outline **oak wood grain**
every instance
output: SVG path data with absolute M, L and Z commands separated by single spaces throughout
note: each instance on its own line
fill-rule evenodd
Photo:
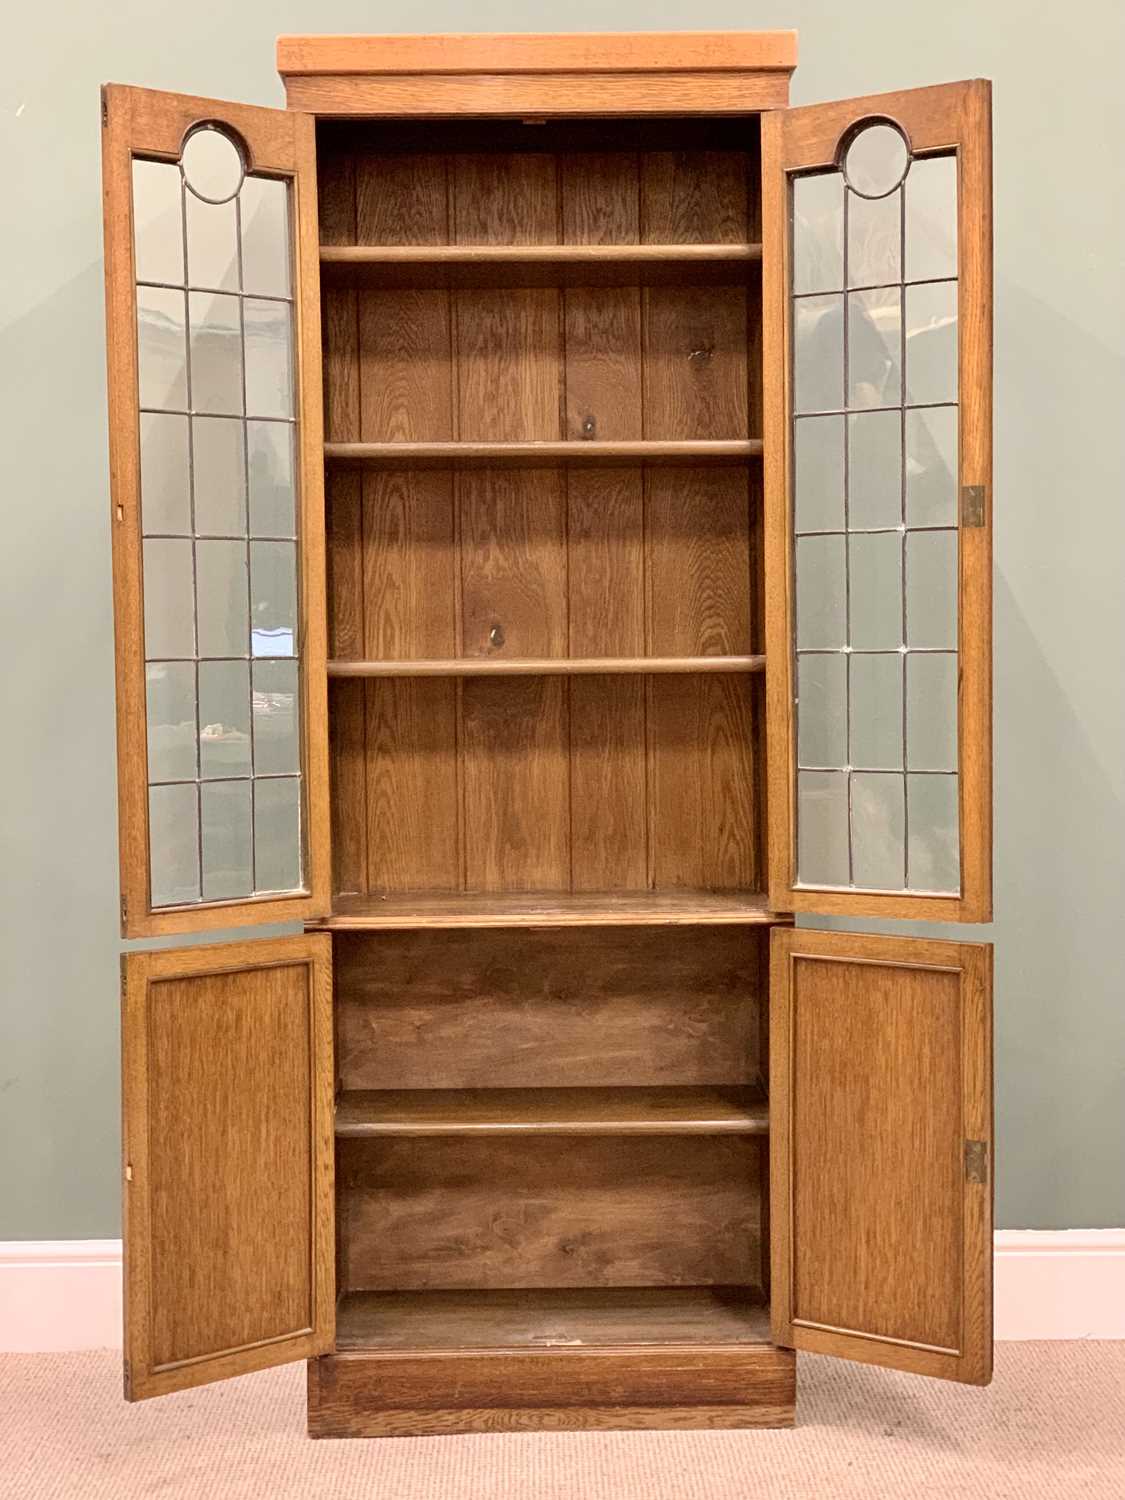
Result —
M 343 1298 L 337 1315 L 337 1350 L 389 1350 L 584 1347 L 682 1344 L 735 1345 L 770 1345 L 768 1311 L 754 1288 L 736 1287 L 666 1288 L 586 1288 L 480 1291 L 352 1293 Z
M 541 676 L 566 677 L 685 674 L 702 675 L 759 673 L 764 670 L 765 657 L 758 656 L 657 657 L 653 656 L 572 658 L 568 657 L 510 658 L 494 657 L 425 659 L 421 658 L 391 659 L 333 660 L 328 667 L 330 677 L 343 679 L 374 678 L 514 677 Z
M 779 1343 L 972 1383 L 987 1383 L 991 1374 L 991 1183 L 970 1180 L 964 1161 L 967 1140 L 991 1143 L 991 948 L 980 945 L 802 930 L 771 936 L 771 1144 L 774 1214 L 772 1283 L 774 1336 Z
M 793 1426 L 795 1396 L 795 1360 L 792 1352 L 765 1345 L 677 1345 L 670 1349 L 621 1346 L 601 1348 L 437 1351 L 428 1355 L 394 1350 L 349 1351 L 308 1362 L 309 1435 L 327 1437 L 442 1435 L 451 1433 L 574 1429 L 605 1430 Z M 449 1406 L 449 1391 L 459 1392 L 459 1406 Z
M 665 890 L 582 892 L 552 891 L 484 893 L 465 892 L 453 897 L 424 890 L 400 895 L 356 895 L 337 898 L 333 914 L 316 925 L 339 930 L 442 928 L 706 925 L 788 924 L 792 917 L 771 910 L 764 894 L 753 890 L 708 890 L 677 888 Z
M 760 438 L 737 438 L 733 439 L 613 440 L 456 441 L 332 442 L 325 445 L 325 459 L 334 463 L 390 465 L 396 467 L 419 464 L 438 467 L 512 464 L 537 467 L 550 462 L 603 465 L 616 462 L 630 465 L 670 463 L 696 466 L 710 462 L 734 466 L 759 456 L 763 450 Z
M 769 805 L 769 880 L 774 904 L 798 911 L 954 921 L 985 921 L 991 917 L 992 801 L 991 742 L 992 598 L 991 593 L 992 317 L 991 96 L 989 83 L 977 80 L 784 111 L 763 118 L 763 292 L 765 368 L 781 374 L 767 386 L 764 420 L 765 462 L 767 712 L 770 726 Z M 951 895 L 825 890 L 797 884 L 795 779 L 796 743 L 791 625 L 793 593 L 790 506 L 792 459 L 788 430 L 791 396 L 788 320 L 790 174 L 833 164 L 841 141 L 851 127 L 871 114 L 897 122 L 916 153 L 956 150 L 958 159 L 958 290 L 960 437 L 958 485 L 982 485 L 986 495 L 984 525 L 960 528 L 958 597 L 958 730 L 961 872 L 961 893 Z
M 327 781 L 324 494 L 317 188 L 313 121 L 292 113 L 108 84 L 102 91 L 102 142 L 108 397 L 118 763 L 118 809 L 122 934 L 130 938 L 293 920 L 323 914 L 331 903 L 331 842 Z M 223 121 L 238 132 L 245 145 L 250 169 L 278 174 L 291 185 L 299 488 L 302 765 L 307 816 L 304 888 L 293 893 L 152 909 L 150 883 L 145 653 L 143 607 L 141 489 L 131 162 L 136 154 L 178 161 L 186 130 L 201 119 Z
M 464 888 L 468 891 L 501 892 L 567 889 L 570 884 L 570 781 L 566 681 L 540 675 L 467 678 L 462 685 L 460 734 L 463 765 Z
M 683 927 L 593 925 L 597 918 L 585 901 L 578 923 L 559 929 L 364 930 L 340 927 L 334 934 L 338 1081 L 342 1090 L 570 1087 L 745 1086 L 765 1077 L 765 932 L 760 923 Z M 714 916 L 725 903 L 710 897 L 695 913 Z
M 289 75 L 284 78 L 288 110 L 314 114 L 320 119 L 364 117 L 386 120 L 429 119 L 476 117 L 558 119 L 600 117 L 659 118 L 671 115 L 741 116 L 786 107 L 789 93 L 788 71 L 690 71 L 592 74 L 582 72 L 434 75 L 391 74 Z
M 689 68 L 703 71 L 739 69 L 791 71 L 797 62 L 797 34 L 794 30 L 736 31 L 611 32 L 546 34 L 500 33 L 345 35 L 284 35 L 277 38 L 276 57 L 278 71 L 284 76 L 306 74 L 425 73 L 577 71 L 588 73 L 607 71 L 676 71 Z
M 125 1175 L 126 1396 L 133 1401 L 326 1351 L 334 1338 L 331 1011 L 331 941 L 320 934 L 132 954 L 123 958 L 123 1152 Z
M 760 1197 L 757 1142 L 751 1136 L 664 1136 L 477 1138 L 342 1140 L 337 1143 L 337 1185 L 344 1241 L 345 1290 L 405 1290 L 534 1287 L 753 1284 L 760 1261 Z
M 767 1135 L 768 1115 L 764 1100 L 750 1088 L 616 1086 L 611 1089 L 585 1085 L 577 1087 L 481 1088 L 344 1091 L 337 1099 L 335 1121 L 336 1139 L 377 1139 L 403 1137 L 490 1137 L 684 1135 Z
M 678 245 L 522 245 L 391 246 L 321 245 L 321 284 L 327 289 L 373 287 L 590 287 L 654 285 L 691 281 L 695 283 L 732 283 L 753 277 L 760 263 L 762 253 L 758 244 Z

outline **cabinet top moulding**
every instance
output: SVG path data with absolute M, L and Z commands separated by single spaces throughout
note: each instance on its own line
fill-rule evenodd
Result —
M 736 114 L 787 106 L 790 75 L 798 59 L 796 31 L 685 32 L 628 33 L 281 36 L 277 44 L 277 66 L 285 84 L 288 106 L 325 117 L 404 116 L 436 118 L 467 115 L 545 118 L 587 115 Z

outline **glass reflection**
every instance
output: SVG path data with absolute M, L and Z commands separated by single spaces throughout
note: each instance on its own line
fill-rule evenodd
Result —
M 156 538 L 143 541 L 144 617 L 145 656 L 148 661 L 193 657 L 195 652 L 192 548 L 190 540 Z
M 150 893 L 153 907 L 176 905 L 200 899 L 198 840 L 198 794 L 196 784 L 152 785 L 149 792 Z
M 908 526 L 953 526 L 957 524 L 958 452 L 958 409 L 954 406 L 907 409 L 905 426 L 906 438 L 906 521 Z
M 794 455 L 795 469 L 794 488 L 797 532 L 844 529 L 845 457 L 845 418 L 841 415 L 797 419 L 794 432 Z
M 236 206 L 233 201 L 218 205 L 207 203 L 189 193 L 185 201 L 187 236 L 188 285 L 193 288 L 237 291 L 239 287 L 239 268 Z
M 252 599 L 252 654 L 256 657 L 286 657 L 295 655 L 297 621 L 296 548 L 291 542 L 253 541 L 250 545 L 250 560 Z
M 958 358 L 957 286 L 955 282 L 939 282 L 906 287 L 906 380 L 907 400 L 912 403 L 953 402 L 957 401 Z
M 855 772 L 851 779 L 853 880 L 857 886 L 873 889 L 902 889 L 905 884 L 905 813 L 903 776 L 896 774 Z
M 866 199 L 854 194 L 850 195 L 848 205 L 848 287 L 868 287 L 902 281 L 902 206 L 901 191 L 897 190 L 886 198 Z
M 796 178 L 793 187 L 793 244 L 794 248 L 793 291 L 798 294 L 840 290 L 843 284 L 843 182 L 839 175 L 834 173 Z
M 850 683 L 851 763 L 858 767 L 876 770 L 902 769 L 903 750 L 902 657 L 897 653 L 867 655 L 856 653 L 851 656 L 849 673 Z
M 886 288 L 849 294 L 848 317 L 848 405 L 853 408 L 896 406 L 900 403 L 902 390 L 901 374 L 902 298 L 899 288 Z
M 841 772 L 801 771 L 798 775 L 797 797 L 798 807 L 798 880 L 804 883 L 833 886 L 846 886 L 849 882 L 848 777 Z
M 302 881 L 300 780 L 296 776 L 259 779 L 255 784 L 254 829 L 257 889 L 263 891 L 299 888 Z
M 253 721 L 255 770 L 260 774 L 296 774 L 300 771 L 298 721 L 298 663 L 294 660 L 280 661 L 256 660 L 253 665 Z
M 295 429 L 289 422 L 250 421 L 245 424 L 249 454 L 250 530 L 255 537 L 294 537 L 296 533 L 296 490 L 294 472 Z
M 180 174 L 175 164 L 134 158 L 132 168 L 133 217 L 135 277 L 137 281 L 182 285 L 184 281 L 182 194 Z
M 255 886 L 252 823 L 252 793 L 250 780 L 204 783 L 200 789 L 202 856 L 203 866 L 202 891 L 204 900 L 231 899 L 251 895 Z
M 900 525 L 902 516 L 902 422 L 900 410 L 858 413 L 848 417 L 849 463 L 848 487 L 849 509 L 849 526 L 853 529 L 865 529 Z
M 249 664 L 245 661 L 200 661 L 199 666 L 199 714 L 200 774 L 204 779 L 249 776 L 252 769 L 250 726 Z
M 141 408 L 186 411 L 188 405 L 185 324 L 185 294 L 181 291 L 140 285 L 137 290 L 138 392 Z
M 917 159 L 913 162 L 905 189 L 906 277 L 913 281 L 957 276 L 957 241 L 958 221 L 956 156 L 947 156 Z
M 956 894 L 960 887 L 958 804 L 958 777 L 954 775 L 909 775 L 907 779 L 910 813 L 908 857 L 910 885 L 913 889 Z
M 247 293 L 262 296 L 290 296 L 290 244 L 288 186 L 284 182 L 256 177 L 247 177 L 240 194 L 242 238 L 243 287 Z
M 195 669 L 192 662 L 166 662 L 146 664 L 146 708 L 149 778 L 151 782 L 180 781 L 194 779 L 197 773 L 196 736 Z
M 798 661 L 798 764 L 808 767 L 843 767 L 847 762 L 847 740 L 846 657 L 841 653 L 799 656 Z
M 243 406 L 242 335 L 239 296 L 192 291 L 189 296 L 192 397 L 195 412 L 241 414 Z
M 838 649 L 846 644 L 846 606 L 845 537 L 837 535 L 800 537 L 796 542 L 797 649 Z
M 248 416 L 288 418 L 293 412 L 291 326 L 289 304 L 248 298 L 244 301 L 246 373 L 246 408 Z
M 248 608 L 247 549 L 243 541 L 199 540 L 196 545 L 199 654 L 206 658 L 244 657 L 248 655 Z
M 191 531 L 191 504 L 189 478 L 188 418 L 183 415 L 142 412 L 139 420 L 142 522 L 144 533 L 189 535 Z
M 839 295 L 827 297 L 805 297 L 794 302 L 794 408 L 797 413 L 838 410 L 843 406 L 843 298 Z
M 230 536 L 246 534 L 246 517 L 244 431 L 243 423 L 238 418 L 196 417 L 193 421 L 195 522 L 198 535 Z

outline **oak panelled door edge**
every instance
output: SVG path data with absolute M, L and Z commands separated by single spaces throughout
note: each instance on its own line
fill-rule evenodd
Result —
M 765 495 L 770 898 L 777 910 L 983 922 L 991 918 L 991 477 L 992 277 L 990 84 L 979 80 L 768 113 L 762 116 L 765 399 Z M 861 272 L 879 257 L 880 201 L 848 181 L 843 158 L 863 125 L 888 125 L 905 143 L 903 175 L 890 193 L 899 203 L 883 274 Z M 872 521 L 847 508 L 858 425 L 902 418 L 899 450 L 882 475 L 901 487 L 893 502 L 902 512 Z M 899 636 L 865 640 L 855 622 L 869 591 L 847 585 L 862 555 L 875 560 L 880 584 L 888 575 L 901 537 Z M 912 269 L 911 237 L 932 205 L 925 202 L 941 158 L 955 164 L 946 232 L 948 267 Z M 853 800 L 872 798 L 901 848 L 902 872 L 875 879 L 853 845 Z M 947 432 L 940 514 L 911 513 L 912 433 L 926 431 L 929 459 L 938 427 Z M 947 695 L 945 760 L 916 759 L 906 720 L 926 695 L 920 685 L 940 681 Z M 901 743 L 896 751 L 856 688 L 873 681 L 879 655 L 893 679 L 895 652 L 901 652 L 901 678 L 889 716 L 901 713 Z M 797 556 L 843 599 L 831 619 L 801 613 Z M 916 608 L 910 591 L 924 587 L 922 558 L 947 557 L 946 597 Z M 889 378 L 873 388 L 855 356 L 859 319 Z M 839 189 L 839 220 L 832 243 L 827 219 L 796 212 L 799 187 L 808 204 Z M 809 860 L 799 827 L 798 766 L 820 858 Z M 949 370 L 950 390 L 925 389 L 927 351 Z M 797 720 L 806 706 L 816 718 L 804 744 Z M 866 800 L 856 814 L 869 840 L 874 823 Z M 819 377 L 836 357 L 842 364 L 827 388 Z M 799 436 L 811 456 L 806 470 L 797 447 Z M 912 823 L 910 801 L 917 792 L 920 816 Z M 926 611 L 942 616 L 939 627 L 921 619 Z M 880 733 L 883 759 L 869 758 Z M 819 254 L 819 266 L 809 273 L 808 252 Z M 956 743 L 948 730 L 956 701 Z
M 109 84 L 102 90 L 103 176 L 122 930 L 127 938 L 323 916 L 330 905 L 320 314 L 314 122 L 299 114 Z M 180 159 L 189 138 L 205 128 L 229 137 L 243 158 L 243 172 L 226 203 L 192 189 Z M 244 637 L 227 648 L 219 613 L 242 588 Z M 221 397 L 192 391 L 192 349 L 200 372 L 226 386 Z M 157 191 L 135 225 L 134 182 L 140 172 Z M 150 547 L 155 569 L 149 601 L 153 638 L 146 646 L 145 554 Z M 153 853 L 176 868 L 177 882 L 153 879 Z M 224 269 L 214 270 L 220 238 L 233 225 Z M 221 501 L 237 519 L 221 525 L 210 519 Z M 280 495 L 290 510 L 283 522 L 268 511 Z M 146 350 L 138 349 L 141 304 L 145 307 Z M 150 831 L 150 807 L 160 805 L 159 827 Z M 142 494 L 142 474 L 151 475 L 150 505 Z M 258 858 L 259 818 L 268 855 Z M 202 638 L 205 600 L 210 640 Z M 146 266 L 136 249 L 144 232 Z
M 310 934 L 277 939 L 132 953 L 122 960 L 125 1395 L 134 1401 L 327 1352 L 334 1344 L 334 1179 L 331 938 Z
M 775 1341 L 781 1345 L 968 1383 L 988 1384 L 992 1367 L 992 946 L 812 930 L 776 929 L 771 934 L 770 1015 L 770 1134 L 772 1227 L 771 1323 Z

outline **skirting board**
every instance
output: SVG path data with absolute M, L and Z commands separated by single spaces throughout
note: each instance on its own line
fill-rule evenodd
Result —
M 995 1335 L 998 1340 L 1125 1339 L 1125 1228 L 1057 1231 L 1001 1230 L 995 1236 Z M 121 1346 L 121 1242 L 114 1240 L 0 1242 L 0 1353 L 38 1353 Z

